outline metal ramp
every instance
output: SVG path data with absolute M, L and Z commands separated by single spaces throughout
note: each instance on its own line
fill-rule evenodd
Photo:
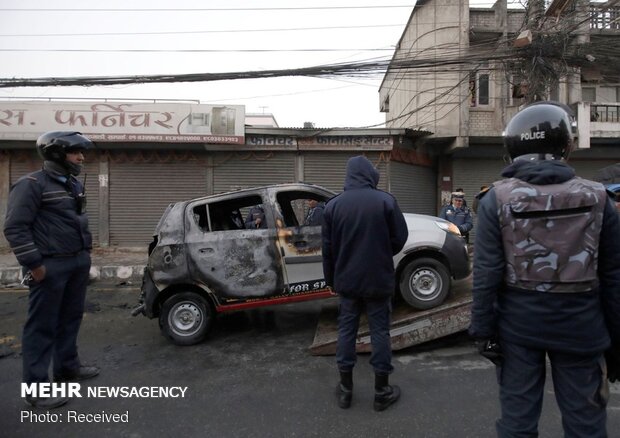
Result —
M 470 277 L 453 283 L 450 295 L 444 304 L 433 309 L 421 311 L 413 309 L 404 302 L 399 302 L 393 310 L 392 321 L 390 332 L 391 336 L 392 350 L 398 350 L 456 333 L 467 329 L 470 323 L 472 279 Z M 337 335 L 337 300 L 330 300 L 323 305 L 317 326 L 313 343 L 309 348 L 312 355 L 334 355 L 336 351 Z M 365 314 L 360 321 L 356 347 L 357 352 L 371 352 L 371 347 L 369 330 Z

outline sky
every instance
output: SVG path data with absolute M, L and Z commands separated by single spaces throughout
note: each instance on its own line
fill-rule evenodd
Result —
M 239 0 L 109 0 L 105 2 L 90 0 L 0 0 L 0 78 L 78 77 L 233 72 L 296 68 L 346 62 L 390 59 L 416 2 L 405 0 L 268 0 L 257 1 Z M 340 78 L 334 79 L 291 77 L 228 81 L 110 86 L 30 87 L 0 88 L 0 99 L 44 98 L 190 100 L 205 104 L 245 105 L 246 113 L 273 114 L 280 127 L 300 127 L 310 121 L 317 127 L 356 127 L 379 126 L 385 121 L 385 114 L 380 112 L 378 91 L 383 74 L 369 78 Z M 485 5 L 484 0 L 471 0 L 470 4 Z

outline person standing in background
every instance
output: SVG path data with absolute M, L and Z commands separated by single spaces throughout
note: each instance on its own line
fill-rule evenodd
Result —
M 451 204 L 444 206 L 439 215 L 440 218 L 447 220 L 457 226 L 461 234 L 467 243 L 469 242 L 469 233 L 473 227 L 473 220 L 470 209 L 464 205 L 464 194 L 461 192 L 453 192 L 452 195 Z

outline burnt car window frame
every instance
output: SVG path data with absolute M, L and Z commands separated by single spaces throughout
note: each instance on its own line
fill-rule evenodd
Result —
M 243 212 L 247 213 L 254 205 L 264 204 L 263 197 L 259 194 L 250 194 L 228 199 L 198 202 L 191 206 L 192 217 L 195 225 L 204 233 L 251 230 L 244 227 L 244 222 L 245 217 Z M 231 215 L 236 211 L 240 214 L 241 225 L 237 225 L 234 221 Z
M 308 226 L 303 224 L 303 219 L 307 213 L 308 209 L 305 203 L 306 199 L 313 199 L 322 202 L 326 202 L 331 198 L 324 194 L 312 191 L 302 190 L 297 189 L 295 190 L 284 190 L 277 192 L 275 200 L 283 221 L 284 228 L 290 228 Z M 300 210 L 301 218 L 301 222 L 293 206 L 293 201 L 302 201 L 303 205 Z M 294 220 L 290 224 L 291 214 Z

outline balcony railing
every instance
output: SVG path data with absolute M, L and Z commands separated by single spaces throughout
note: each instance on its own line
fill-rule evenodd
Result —
M 589 8 L 590 22 L 590 28 L 595 29 L 601 29 L 620 30 L 620 7 L 618 6 L 606 7 L 599 5 L 590 4 Z
M 613 122 L 617 123 L 620 122 L 620 104 L 600 104 L 592 103 L 590 106 L 590 120 L 594 122 Z

